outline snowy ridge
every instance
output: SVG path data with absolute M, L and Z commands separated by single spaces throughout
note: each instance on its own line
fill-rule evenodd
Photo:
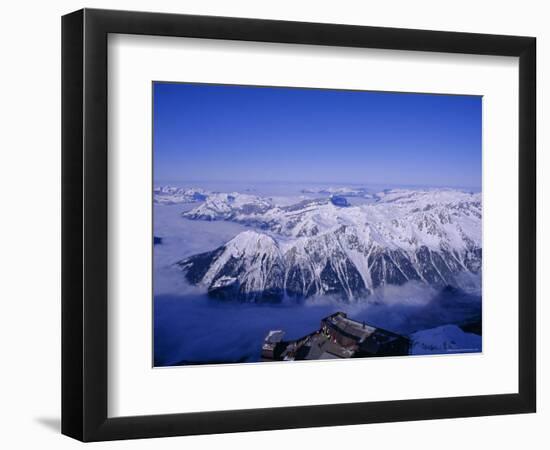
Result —
M 202 204 L 182 215 L 187 218 L 197 220 L 229 220 L 269 230 L 282 237 L 294 237 L 313 236 L 329 231 L 333 231 L 342 225 L 350 225 L 361 228 L 367 225 L 372 229 L 376 229 L 385 245 L 410 250 L 424 245 L 432 249 L 439 249 L 442 244 L 447 244 L 451 249 L 481 247 L 481 195 L 452 190 L 416 191 L 392 190 L 376 194 L 378 199 L 370 203 L 354 206 L 340 207 L 329 199 L 305 200 L 294 205 L 282 207 L 274 205 L 269 199 L 246 194 L 216 194 L 210 197 Z
M 257 216 L 265 212 L 274 206 L 269 199 L 253 195 L 234 192 L 232 193 L 210 193 L 202 204 L 190 211 L 183 214 L 184 217 L 195 220 L 235 220 L 239 217 L 247 217 L 250 222 Z
M 164 204 L 193 203 L 204 201 L 210 193 L 200 188 L 182 188 L 171 186 L 161 186 L 159 187 L 155 187 L 153 191 L 153 203 Z

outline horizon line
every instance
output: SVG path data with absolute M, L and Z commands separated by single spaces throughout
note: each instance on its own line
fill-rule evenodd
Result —
M 194 179 L 168 180 L 161 180 L 157 181 L 153 180 L 153 185 L 162 185 L 184 183 L 184 184 L 197 183 L 211 183 L 234 184 L 280 184 L 303 185 L 324 185 L 322 187 L 330 187 L 331 184 L 352 186 L 357 187 L 369 188 L 369 186 L 387 186 L 387 188 L 400 187 L 436 188 L 465 189 L 473 189 L 482 190 L 482 185 L 478 186 L 458 185 L 425 184 L 411 183 L 396 183 L 374 182 L 339 181 L 300 181 L 272 180 L 268 181 L 264 180 L 216 180 Z

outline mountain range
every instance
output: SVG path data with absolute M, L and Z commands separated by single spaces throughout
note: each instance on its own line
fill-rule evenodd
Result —
M 180 260 L 177 264 L 191 284 L 204 286 L 211 297 L 252 302 L 279 302 L 286 298 L 299 300 L 314 296 L 331 295 L 348 302 L 359 301 L 367 297 L 377 288 L 387 285 L 400 285 L 413 281 L 439 288 L 450 286 L 467 290 L 480 279 L 482 262 L 482 209 L 481 194 L 449 189 L 426 189 L 415 190 L 395 189 L 372 193 L 362 189 L 317 190 L 313 195 L 326 194 L 317 198 L 299 199 L 291 205 L 279 205 L 272 198 L 235 192 L 225 193 L 193 189 L 164 193 L 159 188 L 158 195 L 164 203 L 173 202 L 199 202 L 196 207 L 181 214 L 187 220 L 232 221 L 249 227 L 218 248 Z M 361 198 L 360 203 L 347 203 L 346 197 Z

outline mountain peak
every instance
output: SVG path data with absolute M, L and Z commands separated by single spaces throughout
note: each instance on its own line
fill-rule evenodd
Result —
M 279 247 L 276 241 L 271 237 L 266 234 L 257 232 L 253 230 L 247 230 L 238 234 L 225 245 L 225 247 L 237 253 L 241 253 L 245 255 L 270 252 L 279 252 Z

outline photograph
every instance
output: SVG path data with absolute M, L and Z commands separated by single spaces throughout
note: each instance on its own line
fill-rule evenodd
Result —
M 460 7 L 442 8 L 436 0 L 381 2 L 127 1 L 57 1 L 5 2 L 2 38 L 5 70 L 0 71 L 3 87 L 3 241 L 2 377 L 0 450 L 54 450 L 111 449 L 281 450 L 367 446 L 390 450 L 540 449 L 549 441 L 550 389 L 540 389 L 550 374 L 550 354 L 540 344 L 550 341 L 550 275 L 550 150 L 550 126 L 541 126 L 536 114 L 550 110 L 550 26 L 543 2 L 461 2 Z
M 151 238 L 153 261 L 153 367 L 305 361 L 336 359 L 470 354 L 482 352 L 482 96 L 295 87 L 256 86 L 154 81 L 152 87 L 153 232 Z

